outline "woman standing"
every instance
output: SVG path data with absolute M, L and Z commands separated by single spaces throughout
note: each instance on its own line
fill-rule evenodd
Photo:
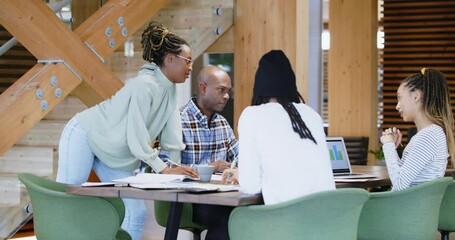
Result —
M 152 141 L 159 140 L 162 148 L 171 152 L 170 159 L 174 162 L 180 162 L 180 152 L 184 147 L 180 119 L 176 103 L 176 84 L 184 82 L 189 76 L 192 69 L 192 53 L 186 41 L 177 35 L 170 29 L 152 21 L 142 34 L 143 59 L 149 62 L 142 66 L 137 76 L 128 82 L 115 95 L 93 107 L 75 115 L 68 123 L 63 131 L 59 146 L 59 163 L 57 177 L 58 182 L 73 184 L 80 184 L 87 181 L 92 167 L 102 182 L 133 175 L 135 170 L 144 162 L 148 165 L 157 173 L 170 173 L 197 176 L 196 172 L 190 168 L 185 166 L 170 168 L 158 157 L 158 150 L 152 147 Z M 146 213 L 145 203 L 141 200 L 125 199 L 126 213 L 122 227 L 131 235 L 133 240 L 140 240 Z
M 410 141 L 404 150 L 401 160 L 397 153 L 396 149 L 401 143 L 402 134 L 399 129 L 395 128 L 386 129 L 382 134 L 380 139 L 383 144 L 383 150 L 389 175 L 392 182 L 393 190 L 402 190 L 414 185 L 435 179 L 444 176 L 449 156 L 453 161 L 455 154 L 455 149 L 453 133 L 454 124 L 447 82 L 443 74 L 437 70 L 424 68 L 420 72 L 409 76 L 403 80 L 398 89 L 397 94 L 398 102 L 396 108 L 405 122 L 414 122 L 418 132 Z

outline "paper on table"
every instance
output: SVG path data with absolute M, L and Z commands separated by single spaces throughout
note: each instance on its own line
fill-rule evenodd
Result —
M 182 182 L 186 180 L 199 180 L 199 178 L 193 178 L 189 176 L 185 175 L 167 174 L 160 174 L 144 173 L 140 173 L 135 176 L 132 176 L 120 179 L 116 179 L 112 180 L 114 182 L 132 184 L 148 184 L 165 183 L 178 182 Z
M 226 191 L 238 191 L 239 187 L 236 185 L 212 184 L 210 183 L 202 183 L 184 180 L 200 180 L 197 178 L 192 178 L 188 176 L 184 175 L 164 174 L 160 174 L 140 173 L 135 176 L 131 176 L 126 178 L 112 180 L 113 182 L 118 183 L 128 184 L 132 187 L 143 189 L 179 189 L 186 190 L 194 192 L 217 191 L 225 192 Z M 221 179 L 221 176 L 216 176 L 220 179 Z
M 185 182 L 178 183 L 174 182 L 168 183 L 152 183 L 134 184 L 130 184 L 131 188 L 132 187 L 143 189 L 178 189 L 187 190 L 191 192 L 197 192 L 214 191 L 219 192 L 236 191 L 240 190 L 238 185 L 211 184 L 212 183 Z
M 222 175 L 217 174 L 213 174 L 211 180 L 220 181 L 222 180 Z
M 237 191 L 239 190 L 239 186 L 238 185 L 226 184 L 220 184 L 202 183 L 194 183 L 190 186 L 193 186 L 197 188 L 216 188 L 218 192 L 219 191 L 221 192 L 232 191 Z

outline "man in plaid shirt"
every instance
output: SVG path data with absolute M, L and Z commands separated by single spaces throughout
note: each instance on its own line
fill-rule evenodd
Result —
M 201 70 L 198 76 L 198 97 L 192 99 L 185 105 L 180 108 L 183 134 L 183 141 L 187 147 L 182 152 L 181 159 L 181 163 L 190 165 L 197 164 L 208 164 L 215 165 L 215 172 L 220 172 L 230 167 L 230 162 L 234 161 L 238 156 L 238 143 L 232 129 L 227 121 L 223 116 L 219 114 L 224 108 L 229 98 L 229 94 L 232 89 L 230 76 L 223 69 L 213 66 L 207 66 Z M 160 150 L 160 158 L 168 161 L 167 152 Z

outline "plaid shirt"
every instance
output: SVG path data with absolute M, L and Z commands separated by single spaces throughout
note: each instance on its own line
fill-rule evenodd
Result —
M 208 119 L 198 108 L 195 103 L 195 99 L 192 99 L 185 105 L 180 108 L 180 112 L 182 124 L 183 136 L 183 141 L 186 147 L 182 152 L 181 159 L 181 164 L 205 164 L 220 160 L 224 160 L 231 162 L 238 157 L 238 142 L 235 138 L 233 131 L 226 119 L 219 114 L 215 113 L 212 115 L 212 119 L 208 127 Z M 160 152 L 160 158 L 164 160 L 169 159 L 166 151 L 162 150 Z

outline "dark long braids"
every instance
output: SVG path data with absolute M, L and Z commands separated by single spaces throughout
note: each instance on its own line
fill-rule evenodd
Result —
M 166 54 L 171 53 L 176 54 L 176 55 L 180 54 L 182 45 L 188 45 L 186 41 L 182 38 L 176 34 L 170 28 L 163 26 L 160 22 L 152 21 L 144 31 L 142 35 L 141 43 L 143 48 L 143 59 L 149 62 L 154 62 L 156 65 L 161 66 L 163 65 Z
M 423 110 L 431 121 L 444 129 L 446 136 L 448 149 L 451 156 L 452 164 L 455 160 L 455 145 L 454 132 L 454 121 L 451 104 L 449 87 L 446 78 L 439 70 L 424 68 L 419 73 L 413 74 L 404 79 L 401 83 L 412 92 L 416 91 L 420 91 L 422 95 L 421 100 Z
M 302 119 L 300 114 L 295 107 L 293 103 L 301 103 L 299 102 L 305 103 L 303 98 L 297 91 L 296 94 L 292 96 L 282 97 L 275 97 L 277 101 L 285 110 L 288 114 L 290 118 L 293 130 L 299 135 L 301 139 L 308 139 L 312 140 L 316 145 L 317 143 L 311 132 L 308 128 L 305 123 Z M 253 96 L 251 104 L 252 106 L 264 104 L 269 103 L 271 97 L 263 97 Z

